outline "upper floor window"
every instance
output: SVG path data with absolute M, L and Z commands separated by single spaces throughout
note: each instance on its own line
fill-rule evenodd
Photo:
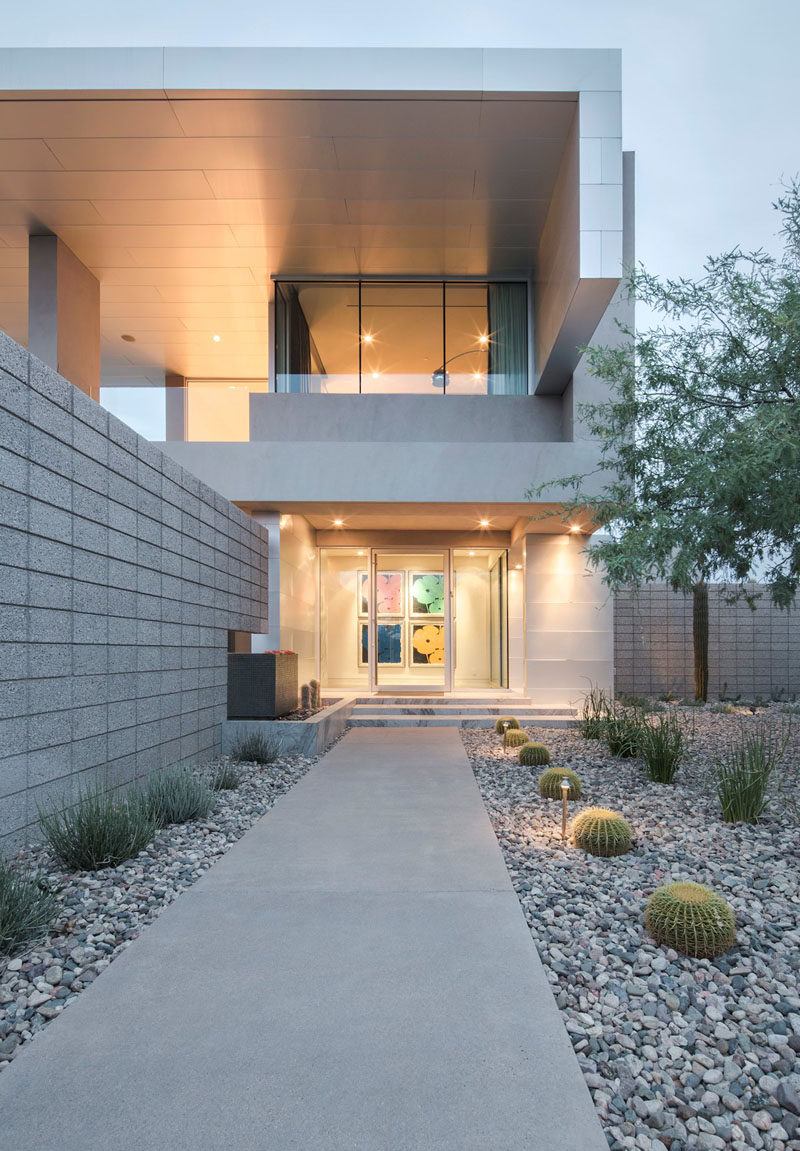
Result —
M 527 284 L 518 282 L 471 283 L 461 282 L 280 282 L 276 283 L 275 304 L 276 390 L 280 392 L 460 394 L 522 395 L 528 392 L 528 321 Z

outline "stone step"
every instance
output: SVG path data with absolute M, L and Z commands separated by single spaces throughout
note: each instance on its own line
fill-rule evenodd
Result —
M 563 716 L 569 718 L 575 718 L 575 709 L 536 707 L 531 705 L 497 706 L 488 706 L 475 702 L 460 704 L 453 702 L 432 701 L 424 703 L 405 701 L 396 703 L 370 702 L 356 704 L 353 709 L 353 714 L 372 713 L 390 715 L 417 714 L 446 716 L 455 714 L 501 716 L 513 716 L 520 720 L 524 718 L 533 721 L 539 716 Z
M 493 728 L 496 721 L 496 714 L 467 714 L 457 711 L 449 715 L 434 715 L 417 712 L 416 714 L 388 714 L 379 710 L 371 712 L 355 712 L 348 718 L 348 725 L 354 727 L 438 727 L 449 726 L 463 728 Z M 534 716 L 517 715 L 523 727 L 564 728 L 573 726 L 576 720 L 570 714 L 538 713 Z

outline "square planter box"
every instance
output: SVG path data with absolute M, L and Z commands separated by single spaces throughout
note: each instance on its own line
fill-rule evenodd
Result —
M 273 652 L 254 654 L 228 654 L 228 718 L 270 719 L 285 715 L 294 710 L 298 704 L 298 657 L 296 653 Z

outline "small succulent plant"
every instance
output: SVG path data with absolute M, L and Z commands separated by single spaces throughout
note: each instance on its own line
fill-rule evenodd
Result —
M 519 762 L 526 766 L 543 766 L 550 763 L 551 757 L 549 750 L 545 745 L 534 741 L 531 741 L 519 749 Z
M 708 887 L 689 881 L 669 884 L 657 889 L 649 898 L 645 912 L 645 927 L 657 942 L 688 956 L 699 958 L 714 958 L 730 950 L 736 940 L 736 927 L 733 912 L 725 900 Z
M 309 683 L 310 693 L 310 704 L 313 709 L 319 709 L 321 705 L 320 689 L 320 685 L 319 681 L 315 679 L 311 679 Z
M 572 826 L 573 839 L 576 845 L 591 854 L 603 857 L 610 857 L 624 854 L 630 849 L 632 840 L 632 829 L 626 820 L 618 813 L 608 809 L 598 807 L 585 810 L 574 819 Z
M 520 726 L 517 718 L 507 716 L 498 718 L 495 724 L 495 733 L 502 735 L 506 725 L 509 729 L 519 729 Z
M 301 706 L 303 710 L 309 710 L 311 707 L 311 689 L 309 684 L 303 684 L 301 687 Z
M 521 747 L 530 743 L 530 738 L 527 733 L 518 728 L 513 728 L 506 731 L 505 742 L 507 747 Z
M 561 782 L 565 779 L 569 781 L 569 787 L 567 795 L 569 800 L 575 800 L 581 797 L 582 791 L 582 784 L 577 774 L 569 769 L 562 769 L 554 767 L 545 771 L 539 778 L 539 787 L 540 795 L 545 798 L 557 799 L 562 797 Z

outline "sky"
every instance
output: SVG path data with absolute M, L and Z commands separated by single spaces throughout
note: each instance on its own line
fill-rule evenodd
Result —
M 294 4 L 266 0 L 96 0 L 32 0 L 27 4 L 6 4 L 0 28 L 0 46 L 345 46 L 621 48 L 623 64 L 623 147 L 636 152 L 636 258 L 658 275 L 698 275 L 706 256 L 738 245 L 779 250 L 778 219 L 771 207 L 785 180 L 800 173 L 800 66 L 800 0 L 546 0 L 405 0 L 389 3 L 360 0 L 302 0 Z

